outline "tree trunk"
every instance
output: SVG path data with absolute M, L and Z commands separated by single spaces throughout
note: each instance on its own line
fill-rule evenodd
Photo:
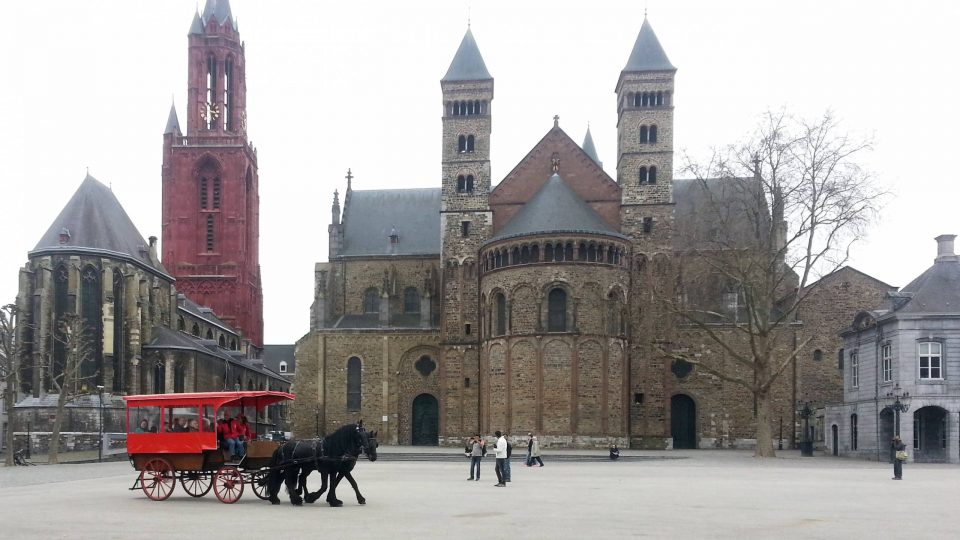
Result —
M 757 401 L 756 430 L 756 446 L 755 457 L 775 457 L 775 453 L 773 445 L 773 434 L 771 422 L 772 400 L 772 396 L 770 392 L 759 392 L 756 396 Z
M 16 382 L 14 377 L 8 377 L 7 384 L 4 394 L 4 409 L 7 413 L 8 420 L 5 428 L 4 439 L 7 445 L 7 450 L 5 456 L 5 466 L 14 466 L 14 453 L 16 449 L 14 446 L 14 425 L 13 408 L 15 404 L 16 388 Z
M 58 396 L 57 405 L 57 411 L 52 423 L 52 430 L 49 444 L 48 463 L 53 464 L 59 463 L 59 439 L 62 421 L 64 415 L 67 395 L 62 387 Z

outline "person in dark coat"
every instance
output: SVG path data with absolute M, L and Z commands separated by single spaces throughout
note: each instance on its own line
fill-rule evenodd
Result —
M 891 444 L 894 454 L 894 480 L 902 480 L 902 471 L 903 463 L 907 458 L 906 456 L 905 445 L 899 436 L 895 436 L 892 441 Z
M 620 456 L 620 451 L 616 444 L 613 444 L 609 449 L 609 456 L 611 460 L 617 460 Z

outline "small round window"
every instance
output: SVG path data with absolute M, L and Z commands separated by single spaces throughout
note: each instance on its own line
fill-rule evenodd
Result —
M 414 365 L 415 369 L 422 375 L 425 377 L 430 375 L 436 368 L 436 364 L 430 357 L 426 356 L 422 356 Z

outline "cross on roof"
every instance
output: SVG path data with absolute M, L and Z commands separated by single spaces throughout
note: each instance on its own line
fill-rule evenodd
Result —
M 346 178 L 348 182 L 348 187 L 347 185 L 348 190 L 351 189 L 351 183 L 353 176 L 350 168 L 348 168 L 348 171 L 346 176 L 344 177 Z

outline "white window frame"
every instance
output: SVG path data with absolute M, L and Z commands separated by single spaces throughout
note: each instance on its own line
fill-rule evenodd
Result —
M 286 361 L 281 361 L 279 364 L 279 372 L 282 373 L 287 373 L 287 369 L 288 365 Z
M 852 388 L 858 388 L 859 384 L 859 359 L 858 350 L 854 349 L 855 350 L 850 351 L 850 360 L 851 380 L 851 384 Z
M 943 365 L 943 344 L 939 341 L 922 341 L 918 343 L 918 378 L 921 380 L 944 380 Z M 936 366 L 934 366 L 934 360 L 936 360 Z M 936 370 L 936 376 L 933 375 Z M 926 377 L 924 374 L 926 369 Z M 936 348 L 936 353 L 933 352 Z
M 882 345 L 881 351 L 882 364 L 882 380 L 884 383 L 891 382 L 893 373 L 892 362 L 892 345 L 889 343 Z

